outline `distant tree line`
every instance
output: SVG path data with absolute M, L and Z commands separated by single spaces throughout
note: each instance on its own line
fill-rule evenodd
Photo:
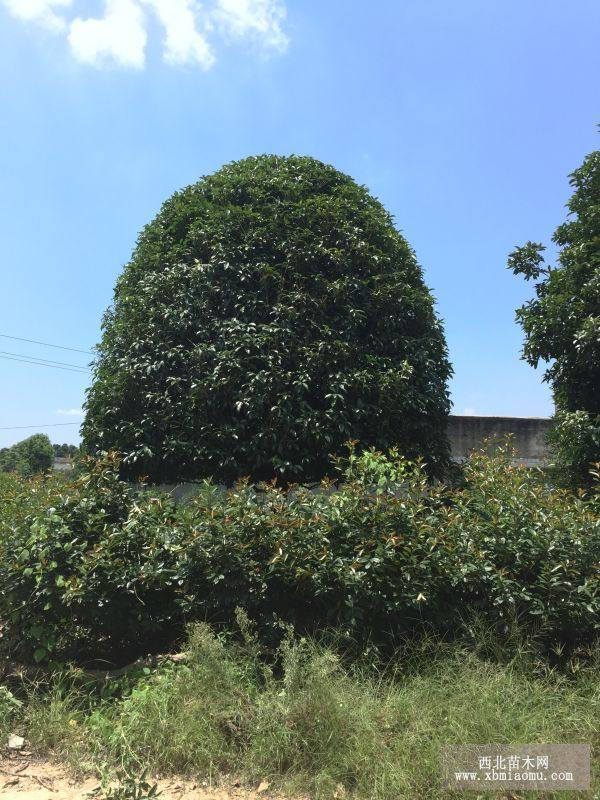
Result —
M 54 450 L 55 457 L 70 458 L 74 458 L 80 453 L 80 449 L 78 446 L 71 444 L 53 444 L 52 446 Z

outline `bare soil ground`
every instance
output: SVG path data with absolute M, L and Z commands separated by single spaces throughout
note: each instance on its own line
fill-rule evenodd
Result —
M 95 791 L 99 786 L 99 782 L 96 778 L 76 779 L 63 765 L 22 755 L 7 757 L 0 756 L 0 800 L 93 800 Z M 232 778 L 219 788 L 212 788 L 192 781 L 169 778 L 156 780 L 162 800 L 268 800 L 283 800 L 281 796 L 272 794 L 266 781 L 254 789 L 241 786 Z

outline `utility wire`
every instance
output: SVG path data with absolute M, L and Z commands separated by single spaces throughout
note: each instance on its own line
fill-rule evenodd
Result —
M 93 352 L 77 348 L 56 345 L 41 341 L 12 336 L 4 334 L 0 334 L 0 338 L 6 338 L 14 340 L 37 344 L 48 347 L 82 353 L 90 355 L 94 355 Z
M 43 366 L 77 372 L 86 373 L 90 372 L 89 368 L 71 364 L 67 364 L 63 362 L 54 362 L 39 358 L 26 356 L 19 354 L 8 353 L 5 351 L 0 351 L 0 357 L 9 360 L 17 361 L 38 366 Z
M 35 356 L 31 356 L 24 354 L 0 350 L 1 355 L 11 356 L 28 360 L 28 361 L 43 362 L 49 365 L 56 365 L 88 371 L 88 368 L 81 365 L 77 365 L 43 358 Z
M 65 371 L 69 371 L 81 374 L 87 374 L 91 371 L 85 368 L 65 366 L 59 366 L 54 364 L 37 361 L 25 358 L 20 358 L 4 355 L 0 355 L 0 359 L 9 360 L 26 364 L 51 368 Z
M 80 425 L 80 422 L 74 422 L 70 423 L 56 423 L 44 425 L 13 426 L 9 427 L 0 427 L 0 430 L 15 430 L 30 429 L 39 428 L 58 427 L 65 426 Z
M 84 374 L 90 372 L 89 368 L 37 357 L 33 358 L 20 354 L 12 353 L 8 351 L 0 351 L 0 358 L 37 366 L 43 366 L 66 371 L 78 372 Z M 90 355 L 94 355 L 92 352 L 77 348 L 56 345 L 45 342 L 7 335 L 8 334 L 0 334 L 0 338 L 5 338 L 13 340 L 31 343 L 53 348 Z M 69 423 L 56 423 L 37 425 L 0 427 L 2 431 L 33 429 L 57 427 L 79 426 L 81 422 L 71 422 Z

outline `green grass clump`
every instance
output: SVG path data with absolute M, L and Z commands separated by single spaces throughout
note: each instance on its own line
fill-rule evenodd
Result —
M 285 792 L 319 798 L 353 797 L 357 800 L 438 800 L 454 796 L 441 787 L 441 752 L 444 745 L 466 743 L 591 743 L 594 751 L 600 746 L 600 664 L 594 656 L 558 672 L 523 652 L 503 663 L 487 660 L 462 645 L 437 642 L 406 648 L 384 665 L 349 662 L 333 649 L 309 639 L 286 638 L 270 666 L 266 665 L 255 638 L 247 634 L 245 643 L 219 637 L 206 625 L 197 625 L 191 633 L 187 663 L 167 666 L 141 679 L 125 695 L 93 703 L 78 690 L 32 700 L 21 718 L 22 730 L 39 749 L 51 748 L 75 764 L 140 772 L 149 767 L 153 773 L 182 774 L 213 781 L 232 773 L 254 784 L 265 779 Z M 590 795 L 562 792 L 564 799 Z

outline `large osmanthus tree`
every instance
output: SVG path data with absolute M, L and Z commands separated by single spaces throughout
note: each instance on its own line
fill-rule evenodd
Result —
M 126 475 L 148 475 L 152 480 L 170 481 L 211 476 L 226 483 L 246 474 L 255 479 L 311 480 L 327 473 L 331 454 L 340 451 L 348 438 L 381 448 L 397 446 L 411 457 L 423 456 L 433 474 L 440 474 L 448 460 L 448 447 L 445 430 L 449 407 L 447 380 L 451 372 L 443 330 L 414 254 L 381 204 L 345 174 L 310 157 L 261 156 L 232 163 L 173 196 L 141 234 L 131 260 L 116 284 L 113 305 L 105 315 L 93 384 L 88 392 L 83 433 L 87 449 L 121 451 Z
M 552 435 L 561 472 L 575 485 L 589 484 L 591 466 L 600 460 L 600 151 L 595 151 L 586 157 L 581 167 L 574 171 L 569 179 L 574 191 L 568 203 L 569 214 L 566 222 L 558 227 L 552 239 L 558 248 L 556 267 L 545 264 L 543 244 L 530 242 L 514 251 L 509 258 L 509 268 L 535 282 L 535 297 L 517 311 L 517 317 L 525 333 L 524 358 L 536 368 L 540 360 L 547 363 L 544 378 L 552 386 L 556 407 L 556 425 Z

